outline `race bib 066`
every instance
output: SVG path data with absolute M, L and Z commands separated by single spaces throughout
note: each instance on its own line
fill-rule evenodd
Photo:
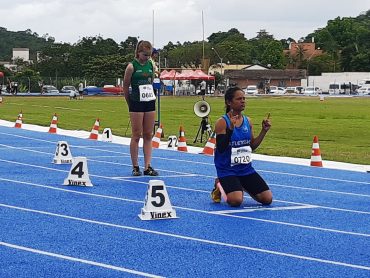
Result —
M 156 97 L 154 93 L 153 86 L 151 84 L 147 84 L 145 85 L 141 85 L 139 86 L 140 100 L 142 102 L 146 102 L 156 100 Z

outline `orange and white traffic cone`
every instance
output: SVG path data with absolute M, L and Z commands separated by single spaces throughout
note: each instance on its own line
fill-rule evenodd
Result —
M 99 119 L 96 119 L 95 123 L 92 129 L 90 134 L 89 139 L 97 140 L 98 138 L 100 124 Z
M 56 114 L 54 114 L 54 115 L 51 122 L 49 129 L 49 131 L 47 132 L 52 133 L 57 133 L 57 126 L 58 118 Z
M 318 137 L 316 136 L 314 136 L 312 148 L 311 160 L 311 164 L 309 165 L 319 167 L 323 167 L 322 161 L 321 154 L 319 146 Z
M 163 129 L 162 130 L 162 125 L 161 123 L 157 130 L 154 137 L 152 139 L 152 148 L 159 148 L 160 144 L 160 139 L 162 135 Z
M 22 118 L 18 116 L 16 122 L 15 121 L 15 126 L 13 127 L 17 128 L 21 128 L 22 126 Z
M 216 143 L 216 135 L 214 131 L 211 136 L 209 138 L 202 152 L 200 153 L 203 154 L 212 156 L 214 155 L 214 151 Z
M 17 119 L 15 123 L 15 126 L 13 127 L 18 128 L 22 128 L 22 120 L 23 116 L 22 111 L 18 114 Z
M 180 126 L 180 135 L 179 137 L 177 150 L 180 151 L 184 152 L 188 152 L 187 147 L 185 135 L 184 131 L 182 126 Z

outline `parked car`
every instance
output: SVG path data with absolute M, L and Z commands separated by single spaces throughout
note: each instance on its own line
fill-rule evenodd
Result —
M 69 95 L 71 92 L 78 94 L 78 93 L 77 89 L 73 86 L 63 86 L 61 90 L 60 89 L 60 93 L 67 94 Z
M 95 86 L 88 86 L 83 89 L 84 96 L 85 95 L 111 95 L 122 94 L 123 92 L 123 88 L 118 86 L 110 85 L 105 85 L 103 88 Z
M 270 86 L 270 90 L 269 93 L 272 94 L 284 94 L 285 92 L 285 88 L 281 87 L 274 86 Z
M 285 89 L 285 93 L 290 94 L 295 94 L 299 93 L 299 90 L 298 92 L 297 87 L 288 87 Z
M 244 92 L 247 94 L 258 94 L 258 89 L 256 85 L 248 85 L 246 89 L 244 89 Z
M 6 85 L 0 85 L 0 94 L 8 92 L 6 90 Z
M 314 87 L 310 86 L 312 87 L 308 87 L 304 89 L 304 94 L 311 95 L 313 95 L 322 94 L 322 90 L 318 87 Z
M 99 95 L 103 92 L 102 88 L 100 88 L 96 86 L 88 86 L 83 89 L 84 96 L 85 95 Z
M 54 86 L 50 85 L 44 85 L 42 88 L 42 92 L 40 93 L 45 94 L 59 94 L 59 90 Z
M 357 88 L 357 93 L 360 95 L 370 95 L 370 87 L 366 86 L 365 86 L 363 87 L 362 87 L 358 89 Z
M 119 86 L 109 85 L 105 85 L 102 90 L 103 90 L 104 93 L 109 94 L 122 94 L 123 92 L 123 88 Z

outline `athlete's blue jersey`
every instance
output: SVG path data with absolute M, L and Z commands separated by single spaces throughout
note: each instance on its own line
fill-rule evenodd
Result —
M 252 167 L 252 163 L 244 164 L 236 164 L 232 166 L 231 161 L 232 152 L 232 148 L 237 148 L 250 146 L 251 138 L 251 129 L 250 124 L 247 117 L 243 115 L 243 121 L 240 127 L 234 127 L 233 131 L 229 145 L 223 153 L 220 153 L 216 147 L 214 161 L 217 172 L 217 177 L 236 176 L 243 176 L 251 174 L 255 172 L 254 168 Z M 230 121 L 229 117 L 225 114 L 223 118 L 226 122 L 227 127 L 230 128 Z

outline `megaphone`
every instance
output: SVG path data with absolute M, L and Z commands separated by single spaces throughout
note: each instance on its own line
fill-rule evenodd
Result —
M 211 110 L 211 108 L 207 101 L 201 100 L 203 101 L 199 101 L 194 104 L 194 113 L 199 117 L 207 117 L 209 114 Z

